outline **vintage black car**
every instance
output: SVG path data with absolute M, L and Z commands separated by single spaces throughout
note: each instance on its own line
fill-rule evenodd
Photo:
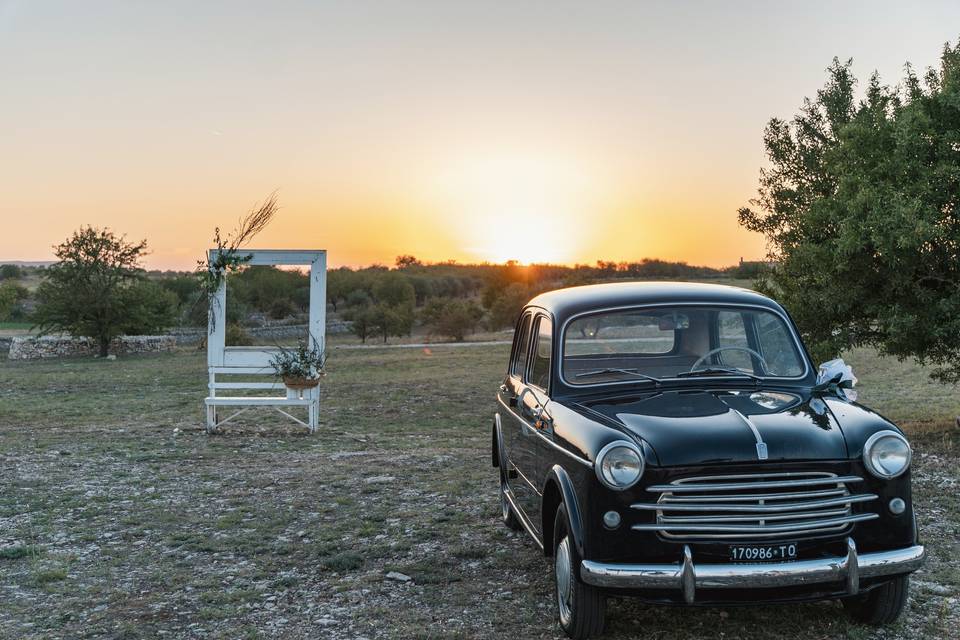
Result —
M 817 383 L 817 374 L 789 316 L 777 302 L 754 292 L 725 286 L 662 282 L 605 284 L 562 289 L 537 296 L 525 307 L 517 326 L 507 374 L 499 390 L 492 435 L 492 464 L 499 469 L 503 521 L 514 530 L 524 529 L 553 561 L 559 622 L 570 638 L 585 638 L 603 631 L 607 595 L 631 595 L 656 603 L 717 605 L 840 599 L 855 620 L 876 625 L 894 621 L 906 603 L 909 576 L 924 560 L 911 501 L 910 445 L 895 424 L 846 398 L 835 380 Z

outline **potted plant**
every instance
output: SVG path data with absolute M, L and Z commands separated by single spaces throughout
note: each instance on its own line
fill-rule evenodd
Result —
M 270 360 L 277 377 L 281 378 L 288 389 L 299 390 L 313 388 L 317 386 L 321 377 L 325 375 L 324 369 L 326 357 L 325 351 L 316 346 L 310 346 L 302 340 L 294 350 L 278 346 L 279 351 Z

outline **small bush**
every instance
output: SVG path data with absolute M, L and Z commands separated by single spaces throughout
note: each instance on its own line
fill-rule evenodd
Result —
M 0 548 L 0 560 L 12 560 L 19 559 L 30 556 L 35 556 L 39 555 L 40 551 L 38 547 L 31 545 L 14 545 L 11 546 Z
M 281 298 L 272 302 L 269 309 L 269 314 L 271 318 L 279 320 L 286 318 L 295 313 L 296 308 L 293 302 L 286 298 Z
M 253 339 L 243 326 L 237 323 L 229 323 L 226 328 L 226 332 L 225 341 L 227 346 L 249 346 L 253 344 Z

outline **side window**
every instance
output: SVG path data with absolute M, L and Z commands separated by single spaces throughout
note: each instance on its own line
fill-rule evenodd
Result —
M 718 316 L 718 324 L 719 346 L 727 346 L 748 347 L 748 343 L 743 316 L 740 312 L 726 311 L 719 311 Z M 728 349 L 720 352 L 717 356 L 720 363 L 725 366 L 738 368 L 753 373 L 753 362 L 748 352 Z
M 528 382 L 544 390 L 548 390 L 551 365 L 552 343 L 552 323 L 549 318 L 541 316 L 537 324 L 537 332 L 535 338 L 535 350 L 532 365 L 528 378 Z
M 529 340 L 532 315 L 528 313 L 522 316 L 517 325 L 513 356 L 510 367 L 510 374 L 522 378 L 529 348 Z

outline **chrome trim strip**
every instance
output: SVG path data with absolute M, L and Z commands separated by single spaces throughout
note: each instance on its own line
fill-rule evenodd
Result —
M 664 524 L 640 524 L 632 525 L 631 529 L 636 531 L 685 532 L 732 533 L 757 533 L 766 534 L 771 533 L 800 532 L 809 533 L 820 529 L 877 519 L 879 515 L 875 513 L 865 513 L 835 518 L 797 523 L 765 526 L 757 525 L 730 525 Z M 810 516 L 815 518 L 815 513 Z
M 580 574 L 583 581 L 596 587 L 646 589 L 661 588 L 682 590 L 684 599 L 697 588 L 717 589 L 771 588 L 822 583 L 843 582 L 848 591 L 855 585 L 859 589 L 859 578 L 905 574 L 916 570 L 922 565 L 925 555 L 924 547 L 919 545 L 888 551 L 857 555 L 851 539 L 846 556 L 778 563 L 730 564 L 696 564 L 683 553 L 681 560 L 674 564 L 626 564 L 604 563 L 587 560 L 581 562 Z M 851 580 L 851 573 L 855 574 L 855 580 Z
M 782 319 L 793 337 L 794 347 L 800 360 L 804 363 L 804 371 L 802 375 L 794 377 L 763 377 L 762 381 L 796 381 L 804 379 L 812 370 L 805 348 L 791 320 L 779 310 L 767 306 L 744 303 L 692 302 L 657 303 L 637 304 L 593 309 L 575 314 L 567 318 L 556 333 L 557 337 L 558 373 L 563 384 L 574 389 L 632 384 L 642 380 L 638 378 L 616 382 L 581 384 L 570 383 L 564 374 L 564 366 L 565 336 L 568 324 L 580 317 L 625 310 L 680 306 L 695 307 L 749 308 L 760 309 L 775 314 Z M 710 376 L 707 380 L 743 380 L 743 376 Z M 660 383 L 668 381 L 673 382 L 687 380 L 683 378 L 663 378 Z M 705 378 L 698 378 L 701 382 Z
M 497 400 L 501 406 L 515 418 L 537 435 L 548 445 L 556 450 L 565 454 L 575 460 L 593 470 L 594 465 L 591 461 L 581 458 L 575 454 L 565 449 L 549 439 L 542 433 L 538 430 L 531 427 L 523 417 L 519 415 L 511 408 L 497 395 Z
M 512 491 L 508 485 L 503 492 L 506 497 L 519 521 L 537 545 L 542 549 L 544 547 L 543 543 L 533 529 L 531 524 L 528 523 L 527 518 L 523 511 L 518 506 Z
M 846 489 L 837 489 L 797 492 L 789 492 L 762 494 L 726 494 L 719 496 L 671 496 L 662 504 L 687 503 L 698 503 L 756 501 L 761 500 L 774 501 L 792 499 L 825 497 L 843 495 L 848 495 Z
M 692 484 L 676 484 L 654 485 L 647 487 L 645 491 L 662 493 L 667 492 L 722 491 L 744 489 L 782 488 L 815 486 L 817 485 L 862 482 L 862 478 L 855 476 L 824 476 L 826 477 L 792 480 L 784 480 L 732 483 Z
M 513 467 L 513 469 L 518 475 L 534 492 L 538 496 L 542 497 L 541 493 L 538 489 L 520 470 L 513 462 L 508 463 Z
M 794 511 L 807 511 L 819 508 L 872 501 L 879 497 L 874 494 L 860 494 L 815 501 L 796 503 L 763 505 L 742 505 L 694 504 L 690 503 L 678 504 L 673 504 L 669 501 L 654 504 L 648 503 L 632 503 L 631 508 L 639 510 L 693 512 L 701 512 L 712 511 L 746 513 L 776 513 Z M 766 499 L 762 495 L 758 499 Z
M 689 524 L 723 522 L 761 522 L 812 519 L 830 517 L 844 517 L 850 512 L 846 509 L 836 509 L 827 511 L 822 510 L 810 512 L 789 513 L 773 515 L 761 514 L 730 515 L 692 516 L 662 516 L 659 521 L 662 524 Z M 817 524 L 817 522 L 810 522 L 809 524 Z
M 758 460 L 768 460 L 768 453 L 767 446 L 755 424 L 746 416 L 739 411 L 731 408 L 731 411 L 742 419 L 752 432 L 756 441 L 756 448 Z

